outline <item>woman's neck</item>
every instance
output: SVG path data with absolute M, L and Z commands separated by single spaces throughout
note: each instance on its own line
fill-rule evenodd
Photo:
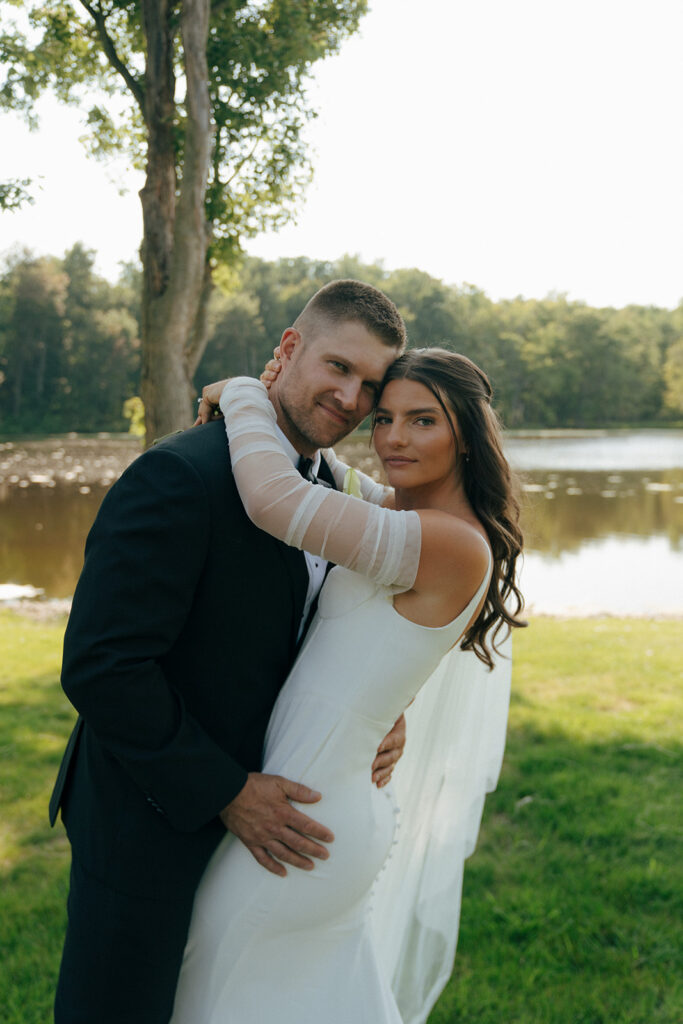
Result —
M 461 482 L 450 479 L 446 481 L 430 483 L 411 488 L 395 488 L 395 509 L 403 511 L 432 509 L 446 512 L 464 519 L 476 519 Z

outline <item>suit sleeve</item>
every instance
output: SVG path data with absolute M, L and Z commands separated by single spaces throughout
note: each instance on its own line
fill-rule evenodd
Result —
M 207 553 L 209 505 L 205 485 L 192 465 L 174 452 L 153 449 L 134 462 L 106 497 L 87 541 L 85 562 L 65 636 L 62 682 L 65 692 L 102 745 L 119 761 L 152 805 L 179 831 L 193 831 L 209 821 L 240 792 L 248 773 L 218 745 L 186 709 L 182 696 L 170 685 L 159 662 L 171 650 L 187 618 Z M 197 664 L 197 673 L 204 673 L 207 667 Z

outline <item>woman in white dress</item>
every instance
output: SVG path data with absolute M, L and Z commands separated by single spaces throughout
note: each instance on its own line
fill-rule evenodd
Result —
M 335 562 L 322 589 L 317 614 L 275 706 L 266 738 L 263 768 L 320 790 L 319 817 L 336 835 L 330 857 L 310 872 L 291 870 L 285 880 L 263 870 L 241 843 L 228 834 L 214 855 L 199 887 L 171 1024 L 364 1024 L 399 1024 L 424 1020 L 447 976 L 456 940 L 461 863 L 473 844 L 484 795 L 499 767 L 506 712 L 506 682 L 487 685 L 486 673 L 498 660 L 494 643 L 499 629 L 520 625 L 521 597 L 515 583 L 515 563 L 522 546 L 516 505 L 486 376 L 465 357 L 433 349 L 406 353 L 389 368 L 375 414 L 374 444 L 394 491 L 383 506 L 307 482 L 292 466 L 275 431 L 275 415 L 263 383 L 245 377 L 227 383 L 221 398 L 235 479 L 247 512 L 256 525 L 285 542 Z M 379 742 L 430 676 L 442 678 L 408 730 L 413 762 L 405 787 L 414 812 L 388 870 L 389 854 L 396 847 L 399 810 L 392 785 L 377 791 L 367 770 Z M 460 735 L 468 764 L 459 768 L 442 727 L 449 708 L 477 737 Z M 444 832 L 445 795 L 456 792 L 461 800 L 460 837 Z M 348 470 L 329 451 L 326 455 L 340 487 Z M 378 487 L 365 478 L 360 490 L 377 501 Z M 479 689 L 475 707 L 462 700 L 464 691 Z M 433 766 L 436 776 L 416 794 Z M 448 683 L 460 702 L 452 709 Z M 517 601 L 516 612 L 505 608 L 510 596 Z

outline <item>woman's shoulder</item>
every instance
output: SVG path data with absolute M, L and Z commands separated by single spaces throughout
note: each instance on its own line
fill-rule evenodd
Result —
M 422 528 L 423 546 L 437 550 L 446 564 L 452 561 L 457 563 L 460 574 L 470 573 L 481 578 L 488 568 L 491 555 L 490 546 L 483 527 L 478 521 L 465 519 L 449 513 L 437 510 L 421 510 L 419 514 Z
M 480 587 L 488 572 L 491 562 L 491 552 L 482 527 L 478 524 L 448 513 L 435 510 L 419 511 L 421 523 L 421 547 L 419 568 L 414 588 L 416 594 L 421 595 L 445 621 L 449 621 L 463 608 Z
M 395 601 L 398 611 L 420 624 L 432 627 L 441 627 L 454 621 L 468 606 L 481 587 L 488 574 L 491 561 L 490 549 L 481 527 L 449 513 L 432 510 L 421 510 L 419 514 L 422 528 L 419 568 L 413 589 L 410 593 L 399 596 Z

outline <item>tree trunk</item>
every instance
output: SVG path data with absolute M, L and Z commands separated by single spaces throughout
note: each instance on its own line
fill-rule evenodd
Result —
M 13 404 L 12 411 L 15 418 L 19 416 L 21 409 L 23 398 L 23 383 L 24 355 L 23 350 L 20 344 L 17 349 L 17 357 L 15 361 L 15 375 L 13 383 Z
M 36 367 L 36 380 L 35 395 L 38 402 L 42 401 L 45 385 L 45 376 L 47 353 L 47 346 L 45 341 L 41 338 L 37 346 L 38 353 Z M 44 327 L 41 333 L 45 334 Z
M 206 304 L 210 290 L 206 277 L 210 274 L 207 257 L 210 235 L 206 220 L 204 201 L 211 147 L 211 132 L 206 53 L 210 0 L 182 0 L 181 28 L 186 84 L 184 158 L 182 180 L 177 191 L 173 58 L 174 34 L 171 8 L 167 0 L 142 0 L 147 52 L 145 102 L 149 141 L 146 183 L 140 193 L 143 211 L 142 396 L 145 408 L 146 442 L 190 425 L 193 420 L 191 376 L 206 343 Z

